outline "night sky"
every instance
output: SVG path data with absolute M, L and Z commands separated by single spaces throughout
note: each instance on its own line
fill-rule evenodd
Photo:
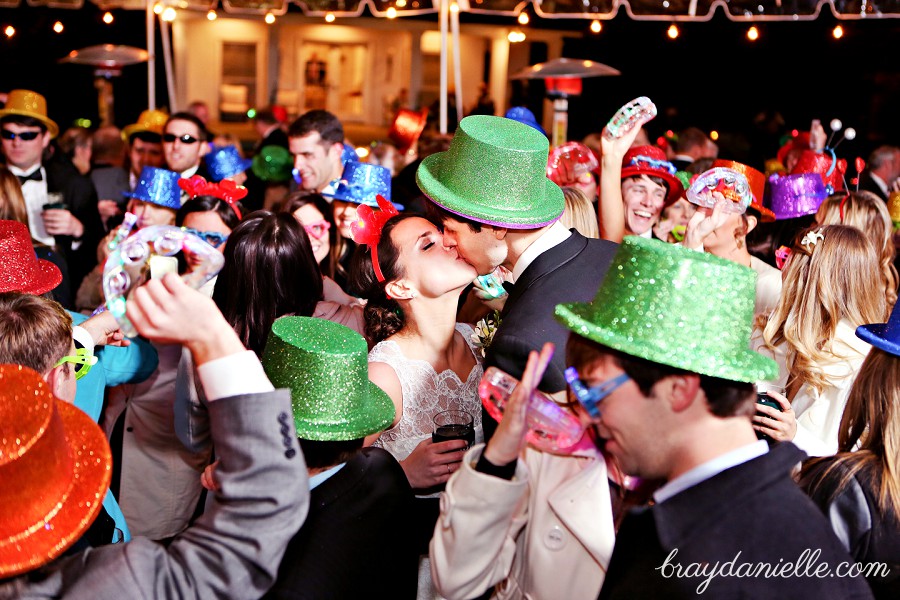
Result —
M 827 13 L 814 22 L 757 23 L 761 37 L 754 44 L 746 39 L 747 24 L 732 23 L 719 13 L 708 23 L 678 23 L 682 35 L 674 41 L 665 36 L 669 22 L 634 22 L 621 13 L 615 20 L 605 21 L 600 35 L 591 34 L 583 20 L 544 20 L 532 16 L 532 25 L 585 31 L 583 37 L 567 40 L 563 56 L 597 60 L 621 70 L 622 76 L 586 80 L 583 95 L 570 101 L 570 137 L 576 138 L 599 129 L 621 104 L 641 94 L 651 97 L 660 109 L 660 116 L 648 126 L 652 136 L 691 125 L 720 132 L 721 155 L 754 162 L 773 153 L 778 137 L 791 129 L 806 129 L 813 117 L 827 123 L 835 117 L 858 131 L 857 141 L 841 143 L 838 153 L 846 157 L 865 155 L 878 143 L 900 144 L 900 66 L 895 48 L 900 30 L 900 19 L 839 22 Z M 28 7 L 0 8 L 0 30 L 11 24 L 18 30 L 11 40 L 0 34 L 1 89 L 30 88 L 47 95 L 51 116 L 64 127 L 79 117 L 97 119 L 96 97 L 91 67 L 56 62 L 71 50 L 99 43 L 128 44 L 144 48 L 144 14 L 140 11 L 113 11 L 116 20 L 110 27 L 101 21 L 103 12 L 89 2 L 78 11 Z M 133 122 L 146 103 L 146 71 L 142 65 L 129 66 L 115 82 L 117 125 Z M 493 18 L 462 14 L 462 22 L 489 22 L 513 25 L 513 18 Z M 166 105 L 162 60 L 158 60 L 158 104 Z M 767 130 L 761 125 L 774 113 L 782 115 L 784 125 Z M 844 29 L 844 38 L 836 42 L 830 32 L 840 22 Z M 66 27 L 62 34 L 53 34 L 52 25 L 60 19 Z M 538 99 L 542 93 L 538 85 L 529 95 Z M 536 47 L 532 54 L 540 60 L 541 48 Z M 437 15 L 422 18 L 436 22 Z

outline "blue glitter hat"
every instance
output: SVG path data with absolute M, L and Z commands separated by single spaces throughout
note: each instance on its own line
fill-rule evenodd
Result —
M 336 182 L 333 193 L 329 194 L 335 199 L 360 204 L 364 204 L 377 208 L 376 196 L 380 195 L 387 200 L 391 200 L 391 173 L 389 169 L 383 166 L 366 163 L 355 162 L 346 164 L 340 181 Z M 398 210 L 402 210 L 403 206 L 395 204 Z
M 322 319 L 308 317 L 286 316 L 274 321 L 261 361 L 267 375 L 275 387 L 289 389 L 297 434 L 301 439 L 319 441 L 343 441 L 359 439 L 389 427 L 395 418 L 396 409 L 388 395 L 368 379 L 367 344 L 360 334 L 342 325 Z
M 128 192 L 122 192 L 124 196 L 147 202 L 176 211 L 181 208 L 181 189 L 177 182 L 182 178 L 179 173 L 155 167 L 143 167 L 134 191 Z
M 527 108 L 523 106 L 511 107 L 505 114 L 505 118 L 511 119 L 532 127 L 546 136 L 546 132 L 537 121 L 535 115 Z
M 247 170 L 252 164 L 252 160 L 242 158 L 239 153 L 236 147 L 232 145 L 230 145 L 215 149 L 203 157 L 205 161 L 212 181 L 218 182 L 224 179 L 232 177 Z
M 347 164 L 352 163 L 356 163 L 360 162 L 359 157 L 354 147 L 350 144 L 344 143 L 341 157 L 342 165 L 346 167 Z
M 894 308 L 890 317 L 887 323 L 871 324 L 863 325 L 857 328 L 856 333 L 857 337 L 877 348 L 896 356 L 900 356 L 900 307 L 900 302 Z

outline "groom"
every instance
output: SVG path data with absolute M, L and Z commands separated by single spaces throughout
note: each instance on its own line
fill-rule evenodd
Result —
M 585 238 L 575 230 L 566 229 L 559 221 L 565 206 L 562 190 L 545 176 L 549 146 L 547 139 L 534 129 L 510 119 L 490 116 L 470 116 L 461 121 L 448 151 L 424 159 L 416 174 L 419 187 L 430 200 L 429 213 L 443 223 L 445 245 L 457 248 L 460 256 L 475 267 L 480 275 L 489 274 L 502 265 L 513 274 L 514 287 L 501 313 L 502 324 L 496 332 L 486 355 L 485 367 L 495 366 L 520 379 L 530 350 L 539 350 L 547 340 L 564 349 L 568 333 L 552 316 L 556 304 L 577 298 L 585 302 L 590 300 L 603 278 L 617 247 L 613 242 Z M 564 352 L 559 352 L 548 367 L 539 387 L 548 394 L 565 393 Z

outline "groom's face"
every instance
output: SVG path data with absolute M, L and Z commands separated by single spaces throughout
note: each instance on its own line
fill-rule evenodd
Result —
M 443 222 L 443 242 L 445 247 L 456 248 L 460 257 L 474 267 L 479 275 L 486 275 L 492 272 L 507 259 L 508 249 L 504 241 L 506 230 L 497 228 L 484 224 L 477 233 L 467 224 L 448 217 Z

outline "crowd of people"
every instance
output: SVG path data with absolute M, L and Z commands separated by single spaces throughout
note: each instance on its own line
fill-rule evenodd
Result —
M 900 147 L 879 146 L 854 175 L 819 125 L 786 141 L 763 169 L 719 157 L 717 145 L 696 127 L 659 146 L 640 126 L 603 132 L 554 150 L 534 114 L 522 106 L 495 117 L 493 102 L 461 120 L 452 137 L 426 131 L 427 113 L 398 107 L 389 136 L 361 160 L 335 114 L 313 109 L 288 124 L 278 109 L 256 111 L 254 147 L 210 133 L 203 104 L 172 114 L 150 109 L 126 127 L 60 131 L 40 93 L 13 89 L 0 113 L 0 398 L 0 597 L 396 598 L 900 598 L 900 317 L 896 255 L 900 217 Z M 131 263 L 142 267 L 137 285 L 118 287 Z M 491 383 L 499 372 L 510 382 L 499 400 Z M 170 240 L 191 239 L 168 253 Z

